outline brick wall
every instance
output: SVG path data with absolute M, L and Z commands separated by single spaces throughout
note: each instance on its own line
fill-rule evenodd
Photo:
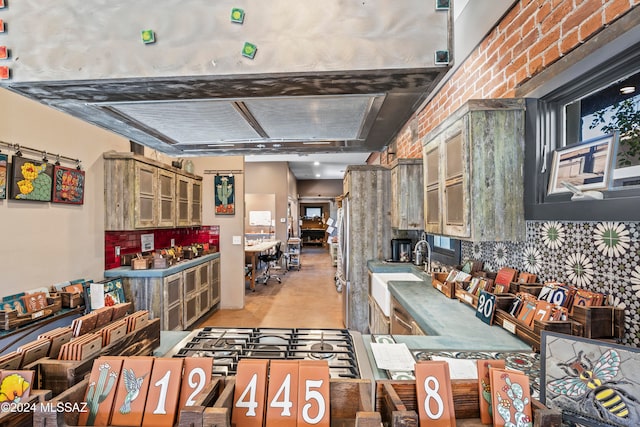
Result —
M 448 80 L 426 107 L 410 120 L 400 132 L 392 146 L 395 150 L 397 158 L 421 158 L 421 139 L 431 130 L 469 99 L 480 99 L 513 97 L 516 88 L 595 35 L 607 25 L 640 4 L 640 0 L 521 0 L 513 7 Z M 412 127 L 417 127 L 417 132 L 411 131 Z M 385 160 L 387 156 L 382 155 L 380 160 Z

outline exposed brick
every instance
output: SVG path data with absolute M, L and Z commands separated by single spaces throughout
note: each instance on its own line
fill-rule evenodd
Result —
M 542 57 L 536 57 L 531 59 L 528 63 L 528 71 L 530 76 L 532 76 L 536 74 L 542 70 L 543 68 Z
M 556 29 L 545 35 L 537 41 L 531 45 L 531 48 L 527 50 L 529 57 L 535 57 L 541 54 L 545 51 L 551 46 L 558 43 L 560 39 L 560 33 L 559 29 Z
M 560 44 L 560 48 L 561 54 L 565 55 L 579 44 L 578 30 L 574 29 L 568 34 L 563 37 Z
M 613 0 L 606 3 L 604 10 L 604 21 L 607 25 L 609 23 L 629 10 L 629 0 Z M 640 0 L 636 0 L 635 4 L 640 4 Z
M 545 67 L 547 67 L 558 59 L 560 58 L 561 54 L 559 47 L 556 45 L 552 46 L 548 49 L 548 50 L 544 52 L 543 57 L 543 63 Z
M 545 1 L 540 4 L 538 9 L 535 14 L 535 20 L 536 26 L 545 20 L 546 20 L 550 13 L 551 13 L 552 7 L 549 1 Z
M 568 14 L 565 20 L 563 20 L 562 25 L 563 33 L 568 33 L 572 29 L 579 26 L 583 22 L 585 21 L 593 15 L 601 13 L 602 0 L 585 0 Z
M 597 32 L 602 28 L 602 19 L 601 14 L 595 14 L 583 22 L 579 27 L 578 32 L 580 40 L 581 42 L 587 39 Z

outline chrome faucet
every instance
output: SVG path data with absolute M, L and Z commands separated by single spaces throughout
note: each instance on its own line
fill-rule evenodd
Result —
M 427 240 L 423 238 L 423 239 L 417 242 L 414 249 L 415 255 L 414 259 L 415 259 L 417 265 L 425 264 L 425 272 L 430 273 L 431 271 L 431 248 Z M 427 250 L 427 262 L 425 263 L 424 262 L 423 250 L 420 246 L 426 246 Z

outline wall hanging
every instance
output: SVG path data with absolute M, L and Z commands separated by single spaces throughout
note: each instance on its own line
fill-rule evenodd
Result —
M 55 165 L 53 175 L 54 179 L 53 184 L 53 194 L 52 201 L 55 203 L 78 204 L 83 204 L 84 196 L 85 172 L 74 168 L 68 168 L 63 166 Z
M 52 189 L 53 165 L 45 161 L 25 158 L 15 155 L 12 158 L 12 176 L 10 198 L 17 200 L 22 200 L 41 201 L 46 202 L 51 201 Z
M 215 211 L 216 215 L 235 215 L 235 183 L 234 176 L 225 176 L 217 175 L 214 177 L 215 199 Z
M 0 153 L 0 199 L 6 199 L 7 192 L 6 190 L 7 180 L 8 160 L 8 156 L 4 154 Z

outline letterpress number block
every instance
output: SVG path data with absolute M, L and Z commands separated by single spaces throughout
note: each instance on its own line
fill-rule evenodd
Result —
M 184 370 L 182 380 L 179 404 L 179 409 L 188 406 L 192 406 L 196 404 L 196 400 L 200 394 L 211 381 L 212 375 L 213 358 L 188 357 L 184 359 Z
M 448 363 L 443 361 L 425 361 L 416 363 L 415 367 L 416 383 L 416 391 L 420 426 L 439 427 L 455 427 L 456 425 L 449 370 Z
M 234 395 L 234 403 L 232 413 L 232 424 L 244 427 L 261 427 L 264 421 L 267 374 L 269 360 L 263 359 L 243 359 L 238 362 Z
M 271 427 L 296 427 L 297 423 L 298 405 L 298 392 L 299 362 L 294 360 L 274 360 L 270 362 L 269 373 L 270 371 L 267 397 L 266 424 Z
M 299 372 L 299 390 L 298 394 L 299 404 L 297 426 L 305 426 L 330 427 L 330 392 L 329 383 L 330 379 L 328 363 L 325 361 L 300 361 Z
M 142 425 L 144 427 L 160 427 L 164 426 L 169 427 L 173 426 L 176 418 L 183 364 L 183 360 L 178 358 L 158 358 L 154 361 Z

